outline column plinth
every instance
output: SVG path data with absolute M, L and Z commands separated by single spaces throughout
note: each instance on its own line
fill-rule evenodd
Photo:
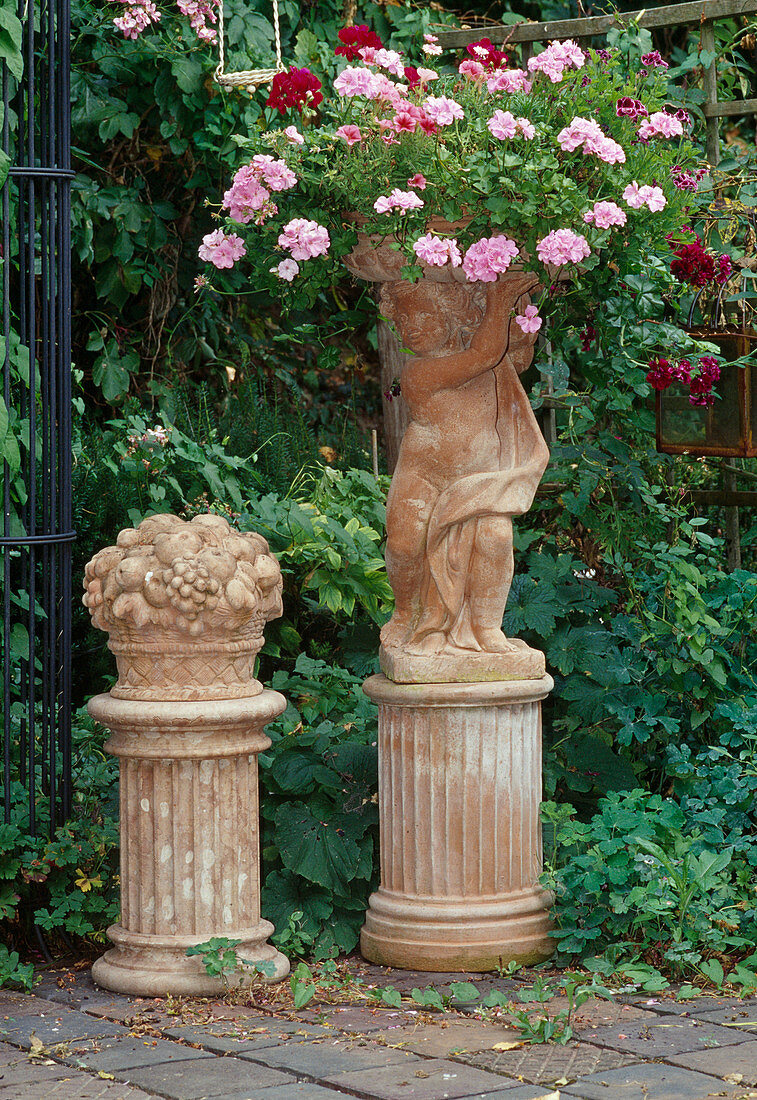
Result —
M 549 958 L 554 949 L 548 912 L 552 896 L 537 883 L 542 869 L 540 809 L 541 793 L 541 701 L 553 687 L 552 678 L 457 684 L 397 684 L 380 675 L 369 678 L 363 688 L 379 707 L 379 791 L 381 878 L 379 889 L 371 896 L 361 937 L 361 953 L 377 964 L 426 971 L 491 971 L 512 961 L 528 965 Z
M 207 996 L 223 992 L 221 979 L 208 976 L 199 956 L 186 957 L 187 948 L 219 936 L 239 941 L 236 954 L 246 962 L 274 962 L 275 971 L 268 980 L 280 980 L 290 971 L 287 958 L 266 942 L 274 927 L 260 916 L 258 784 L 257 754 L 271 745 L 263 727 L 286 708 L 286 700 L 278 692 L 267 690 L 251 698 L 182 702 L 147 701 L 100 695 L 90 700 L 89 713 L 113 732 L 105 747 L 120 759 L 121 921 L 107 930 L 114 947 L 93 965 L 93 978 L 99 985 L 118 992 L 142 996 L 183 995 Z

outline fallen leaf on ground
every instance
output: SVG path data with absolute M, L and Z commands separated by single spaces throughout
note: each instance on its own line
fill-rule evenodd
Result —
M 499 1042 L 493 1045 L 492 1049 L 498 1051 L 505 1051 L 519 1048 L 523 1046 L 523 1040 L 519 1041 L 511 1041 Z

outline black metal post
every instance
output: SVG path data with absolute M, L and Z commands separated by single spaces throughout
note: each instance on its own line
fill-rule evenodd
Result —
M 2 149 L 12 165 L 2 191 L 2 401 L 0 411 L 2 478 L 3 518 L 0 533 L 0 582 L 2 690 L 2 788 L 4 820 L 25 823 L 31 832 L 53 831 L 70 813 L 71 719 L 71 543 L 73 539 L 71 489 L 71 329 L 70 188 L 72 179 L 70 145 L 70 0 L 20 1 L 18 15 L 22 25 L 23 73 L 20 77 L 2 63 Z

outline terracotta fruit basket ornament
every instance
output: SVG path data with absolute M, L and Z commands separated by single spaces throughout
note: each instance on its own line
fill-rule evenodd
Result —
M 103 549 L 86 565 L 84 602 L 90 612 L 95 626 L 109 633 L 109 647 L 116 657 L 120 678 L 110 694 L 115 698 L 177 700 L 250 697 L 260 694 L 264 687 L 254 676 L 255 660 L 262 644 L 265 621 L 280 616 L 282 583 L 278 563 L 269 553 L 267 542 L 258 534 L 233 531 L 224 517 L 207 514 L 188 522 L 169 514 L 146 518 L 136 529 L 128 528 L 119 533 L 116 546 Z

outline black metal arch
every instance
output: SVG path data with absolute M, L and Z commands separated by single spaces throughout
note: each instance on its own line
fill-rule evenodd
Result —
M 71 545 L 73 538 L 71 488 L 71 344 L 70 187 L 72 178 L 70 144 L 70 0 L 20 0 L 18 14 L 22 27 L 23 74 L 19 77 L 2 62 L 2 149 L 12 164 L 2 191 L 0 215 L 2 242 L 2 402 L 0 409 L 0 465 L 4 517 L 0 529 L 0 691 L 0 719 L 3 734 L 2 791 L 4 820 L 26 825 L 32 833 L 54 830 L 70 813 L 71 727 Z

